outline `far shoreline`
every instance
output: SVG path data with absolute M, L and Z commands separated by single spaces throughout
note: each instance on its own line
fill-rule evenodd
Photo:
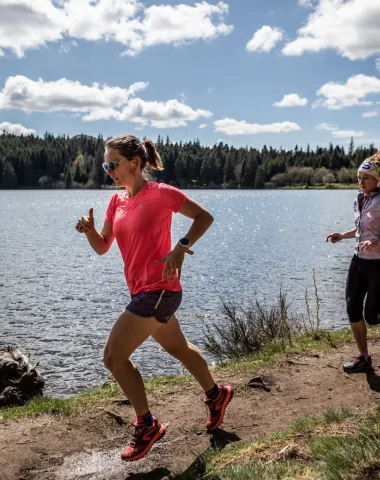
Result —
M 183 187 L 172 185 L 181 190 L 196 190 L 239 191 L 272 191 L 295 190 L 359 190 L 359 187 L 355 184 L 333 184 L 329 185 L 323 185 L 313 186 L 301 185 L 287 186 L 275 188 L 269 188 L 257 189 L 249 187 L 212 186 L 202 187 L 199 186 Z M 58 188 L 50 187 L 52 188 L 31 187 L 5 188 L 0 188 L 0 191 L 30 191 L 28 190 L 39 191 L 97 191 L 101 190 L 122 191 L 122 188 L 116 188 L 112 186 L 103 186 L 99 188 L 88 188 L 84 187 L 74 188 Z

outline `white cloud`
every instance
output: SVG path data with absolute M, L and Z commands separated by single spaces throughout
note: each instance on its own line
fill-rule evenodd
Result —
M 331 131 L 338 130 L 339 128 L 338 126 L 325 123 L 321 123 L 316 126 L 316 129 L 323 130 Z
M 353 106 L 367 106 L 372 104 L 374 102 L 366 100 L 366 97 L 371 94 L 380 94 L 380 79 L 360 74 L 350 77 L 345 84 L 329 82 L 324 85 L 317 91 L 317 95 L 321 97 L 313 106 L 322 106 L 327 108 L 330 110 L 336 110 Z
M 340 129 L 337 125 L 333 125 L 325 123 L 321 123 L 316 126 L 316 129 L 322 130 L 331 131 L 332 135 L 337 138 L 363 137 L 366 133 L 362 131 L 346 130 L 344 130 Z
M 8 77 L 3 90 L 0 93 L 0 109 L 17 109 L 29 112 L 60 112 L 65 111 L 81 114 L 83 121 L 93 121 L 115 119 L 121 121 L 129 121 L 143 125 L 148 125 L 159 128 L 166 128 L 187 126 L 187 122 L 211 117 L 212 113 L 206 110 L 199 109 L 195 110 L 181 101 L 172 99 L 165 102 L 151 101 L 145 101 L 139 98 L 134 98 L 137 93 L 147 88 L 148 83 L 138 82 L 125 89 L 105 85 L 101 86 L 96 83 L 91 86 L 83 85 L 79 82 L 63 79 L 47 82 L 42 79 L 35 81 L 23 76 Z
M 149 83 L 137 82 L 127 89 L 123 89 L 118 87 L 101 86 L 95 82 L 92 86 L 83 85 L 79 82 L 70 80 L 63 78 L 56 81 L 47 82 L 42 79 L 34 81 L 24 76 L 19 75 L 7 78 L 4 88 L 0 93 L 0 108 L 7 109 L 17 109 L 29 112 L 35 111 L 46 112 L 53 112 L 66 110 L 72 112 L 87 112 L 99 109 L 116 107 L 120 107 L 127 103 L 130 97 L 134 95 L 139 91 L 146 89 Z
M 229 8 L 227 4 L 221 1 L 217 5 L 213 5 L 204 1 L 193 6 L 180 4 L 175 6 L 163 5 L 149 7 L 144 12 L 144 17 L 141 21 L 136 19 L 131 25 L 132 33 L 127 40 L 123 42 L 124 28 L 121 32 L 120 38 L 115 39 L 129 46 L 125 53 L 126 55 L 135 55 L 145 48 L 159 44 L 172 44 L 176 46 L 199 40 L 210 40 L 221 35 L 227 35 L 232 32 L 233 27 L 224 23 L 224 18 L 228 13 Z
M 378 116 L 378 112 L 376 111 L 368 111 L 370 112 L 366 112 L 362 113 L 362 116 L 365 118 L 369 118 L 376 117 Z
M 336 130 L 332 132 L 332 135 L 337 138 L 342 138 L 359 137 L 363 137 L 365 134 L 366 133 L 362 131 L 346 130 Z
M 376 69 L 380 71 L 380 58 L 377 58 L 375 61 L 375 65 Z
M 246 49 L 251 52 L 255 51 L 262 52 L 268 52 L 274 48 L 278 42 L 282 40 L 284 34 L 282 30 L 276 27 L 264 26 L 262 28 L 256 31 L 250 41 L 246 45 Z
M 207 127 L 209 125 L 207 124 L 200 124 L 199 127 L 201 129 L 203 129 Z
M 230 118 L 214 121 L 215 132 L 221 132 L 227 135 L 250 135 L 262 133 L 285 133 L 293 131 L 297 131 L 301 129 L 301 127 L 295 123 L 291 122 L 287 122 L 267 124 L 248 123 L 245 121 L 240 121 Z
M 114 110 L 113 118 L 120 121 L 130 121 L 144 125 L 149 125 L 156 128 L 174 128 L 187 126 L 188 122 L 198 120 L 201 118 L 208 118 L 212 116 L 211 112 L 199 109 L 195 110 L 181 102 L 174 99 L 165 102 L 153 101 L 145 101 L 138 98 L 134 98 L 119 112 Z M 86 116 L 83 120 L 90 120 Z
M 4 131 L 11 134 L 20 135 L 27 135 L 36 134 L 36 132 L 34 129 L 30 129 L 25 127 L 20 124 L 13 124 L 9 122 L 4 122 L 0 123 L 0 134 L 4 132 Z
M 341 55 L 352 60 L 364 59 L 376 54 L 380 53 L 380 36 L 378 32 L 378 28 L 380 21 L 380 2 L 376 0 L 319 0 L 317 7 L 309 16 L 305 25 L 298 30 L 298 36 L 295 40 L 288 42 L 282 50 L 285 55 L 301 55 L 307 52 L 317 52 L 328 49 L 334 49 Z
M 309 103 L 308 102 L 307 98 L 302 98 L 297 94 L 287 94 L 289 95 L 284 95 L 283 99 L 279 102 L 275 102 L 273 105 L 277 107 L 296 107 L 305 106 Z
M 0 48 L 13 51 L 19 58 L 24 55 L 25 50 L 39 48 L 43 46 L 48 42 L 57 41 L 62 39 L 67 21 L 67 17 L 62 9 L 56 8 L 50 0 L 2 0 L 0 3 Z
M 136 55 L 146 48 L 157 44 L 171 44 L 176 46 L 199 40 L 210 40 L 222 35 L 229 35 L 234 28 L 224 22 L 230 8 L 222 0 L 214 5 L 204 1 L 191 6 L 182 4 L 174 5 L 154 5 L 147 8 L 137 0 L 0 0 L 0 49 L 13 51 L 19 58 L 23 56 L 26 50 L 40 48 L 51 42 L 73 39 L 83 39 L 89 41 L 114 41 L 126 47 L 125 55 Z

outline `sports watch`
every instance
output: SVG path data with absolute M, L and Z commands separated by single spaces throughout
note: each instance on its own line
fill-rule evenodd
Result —
M 180 244 L 179 245 L 187 250 L 190 248 L 191 244 L 189 239 L 185 237 L 181 238 L 178 243 Z

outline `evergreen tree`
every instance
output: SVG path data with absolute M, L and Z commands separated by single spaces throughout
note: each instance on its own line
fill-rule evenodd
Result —
M 102 165 L 104 161 L 103 150 L 103 148 L 99 146 L 96 152 L 93 163 L 90 175 L 90 180 L 94 183 L 89 186 L 94 186 L 98 188 L 99 187 L 104 184 L 105 180 L 105 173 L 103 168 Z
M 255 189 L 265 189 L 265 184 L 264 177 L 261 165 L 257 170 L 255 180 Z
M 71 188 L 72 186 L 72 178 L 70 168 L 68 164 L 67 164 L 65 169 L 64 180 L 66 188 Z
M 236 179 L 234 166 L 232 162 L 232 160 L 230 156 L 229 155 L 225 164 L 224 171 L 224 183 L 227 184 L 231 181 L 235 181 Z
M 13 166 L 11 162 L 7 161 L 6 161 L 3 169 L 2 176 L 2 184 L 3 188 L 7 188 L 11 189 L 19 187 L 18 186 L 18 180 Z

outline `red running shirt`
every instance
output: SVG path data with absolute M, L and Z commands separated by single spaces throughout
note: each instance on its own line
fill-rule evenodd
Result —
M 188 198 L 183 192 L 176 188 L 162 183 L 149 182 L 133 197 L 129 198 L 125 191 L 114 194 L 109 203 L 105 216 L 105 222 L 112 224 L 114 233 L 124 262 L 124 273 L 130 293 L 135 294 L 145 291 L 160 290 L 180 291 L 182 288 L 179 280 L 169 281 L 161 279 L 164 263 L 157 264 L 156 261 L 162 258 L 172 250 L 171 243 L 171 232 L 172 214 L 178 211 Z

